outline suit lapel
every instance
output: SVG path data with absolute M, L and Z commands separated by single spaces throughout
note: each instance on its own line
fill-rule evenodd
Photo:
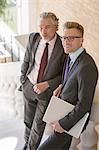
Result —
M 45 75 L 50 68 L 49 67 L 52 62 L 55 61 L 55 57 L 57 56 L 57 53 L 59 53 L 59 49 L 60 43 L 59 35 L 57 35 L 57 37 L 53 50 L 49 61 L 46 67 L 44 74 Z
M 31 44 L 32 45 L 31 52 L 31 56 L 32 56 L 31 60 L 31 64 L 28 72 L 30 72 L 31 71 L 33 66 L 34 66 L 35 60 L 35 58 L 34 60 L 37 49 L 38 46 L 41 38 L 40 35 L 36 35 L 37 37 L 38 36 L 34 42 L 34 39 L 33 38 L 36 38 L 34 37 L 35 35 L 32 37 L 31 36 L 32 39 L 30 45 Z
M 69 73 L 68 71 L 68 75 L 65 82 L 64 81 L 63 88 L 66 83 L 68 79 L 71 75 L 71 73 L 72 75 L 74 71 L 75 73 L 76 68 L 77 68 L 80 61 L 80 58 L 84 56 L 82 55 L 85 55 L 86 51 L 84 50 L 78 57 L 74 63 L 70 68 Z
M 36 43 L 32 43 L 33 45 L 32 50 L 32 54 L 33 58 L 32 56 L 33 59 L 35 55 L 40 41 L 41 37 L 39 35 L 38 37 L 35 42 Z
M 73 75 L 73 73 L 76 69 L 79 63 L 79 60 L 76 60 L 74 64 L 72 66 L 69 71 L 66 79 L 64 83 L 63 84 L 63 88 L 66 83 L 68 79 L 71 75 L 72 73 Z
M 72 74 L 78 65 L 79 63 L 79 59 L 77 59 L 74 64 L 70 67 L 70 69 L 68 73 L 68 77 Z

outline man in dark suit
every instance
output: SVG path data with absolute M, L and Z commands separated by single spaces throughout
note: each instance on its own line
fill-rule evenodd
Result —
M 65 150 L 69 150 L 70 144 L 71 144 L 72 136 L 69 135 L 64 132 L 64 130 L 69 131 L 88 111 L 90 114 L 93 99 L 98 77 L 98 71 L 95 63 L 91 56 L 87 53 L 86 52 L 82 45 L 83 41 L 83 37 L 84 31 L 83 26 L 76 22 L 67 22 L 64 24 L 62 42 L 64 49 L 65 53 L 68 54 L 68 58 L 66 61 L 66 65 L 64 65 L 63 77 L 63 81 L 61 85 L 55 90 L 53 94 L 56 96 L 58 96 L 62 99 L 74 105 L 75 105 L 74 109 L 67 115 L 63 118 L 59 120 L 52 123 L 52 126 L 54 130 L 54 133 L 40 146 L 38 150 L 50 150 L 48 149 L 59 150 L 63 149 Z M 68 61 L 70 57 L 70 62 L 68 65 Z M 69 64 L 69 69 L 67 72 L 67 68 Z
M 61 82 L 62 69 L 65 56 L 66 56 L 63 49 L 62 42 L 59 35 L 55 32 L 58 30 L 58 18 L 53 13 L 49 12 L 45 12 L 40 15 L 40 19 L 39 23 L 40 33 L 34 33 L 30 34 L 27 47 L 25 54 L 23 63 L 21 69 L 21 80 L 20 78 L 23 87 L 24 105 L 24 113 L 25 133 L 25 145 L 23 149 L 26 150 L 36 150 L 39 144 L 44 130 L 45 124 L 42 120 L 45 111 L 51 97 L 53 93 L 53 91 Z

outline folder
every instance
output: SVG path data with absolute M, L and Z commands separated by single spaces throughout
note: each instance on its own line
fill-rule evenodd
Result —
M 64 117 L 70 112 L 74 109 L 75 106 L 55 96 L 52 96 L 48 106 L 44 115 L 43 120 L 45 122 L 49 124 L 54 121 L 57 121 Z M 76 138 L 80 138 L 79 137 L 86 122 L 89 115 L 88 111 L 72 128 L 68 131 L 65 130 L 66 133 Z

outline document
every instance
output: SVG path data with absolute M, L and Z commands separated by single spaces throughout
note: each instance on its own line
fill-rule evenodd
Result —
M 61 118 L 65 117 L 68 113 L 72 111 L 75 106 L 55 96 L 52 96 L 52 97 L 48 106 L 44 115 L 43 120 L 45 122 L 49 124 L 54 121 L 60 120 Z M 69 131 L 65 131 L 66 133 L 74 137 L 79 138 L 79 137 L 86 122 L 89 115 L 88 111 L 84 116 L 84 117 L 79 120 Z

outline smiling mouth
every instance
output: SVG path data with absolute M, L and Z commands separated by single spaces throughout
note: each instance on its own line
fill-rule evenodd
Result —
M 69 44 L 68 46 L 63 47 L 67 49 L 68 48 L 70 48 Z

